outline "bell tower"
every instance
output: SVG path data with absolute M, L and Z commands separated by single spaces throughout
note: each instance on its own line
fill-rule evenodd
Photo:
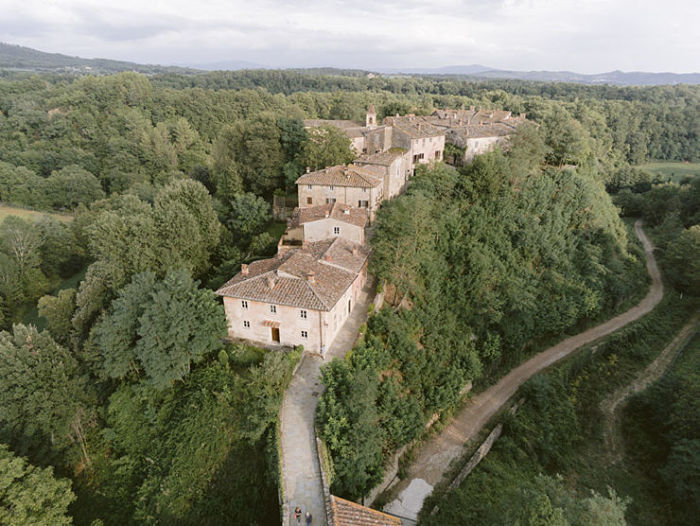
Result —
M 374 103 L 370 103 L 366 115 L 366 127 L 371 129 L 377 126 L 377 116 L 375 108 L 373 104 Z

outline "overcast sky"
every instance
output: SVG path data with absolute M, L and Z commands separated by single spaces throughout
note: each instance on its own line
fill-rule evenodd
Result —
M 481 64 L 497 68 L 522 70 L 543 69 L 596 73 L 615 69 L 653 71 L 700 72 L 700 0 L 284 0 L 0 0 L 0 41 L 89 58 L 99 57 L 162 64 L 203 64 L 221 61 L 247 61 L 274 67 L 338 66 L 370 69 L 385 67 L 437 67 L 449 65 Z

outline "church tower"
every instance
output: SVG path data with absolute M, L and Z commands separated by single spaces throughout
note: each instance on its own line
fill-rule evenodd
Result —
M 377 126 L 377 116 L 375 108 L 373 104 L 371 103 L 368 108 L 366 115 L 366 127 L 371 129 Z

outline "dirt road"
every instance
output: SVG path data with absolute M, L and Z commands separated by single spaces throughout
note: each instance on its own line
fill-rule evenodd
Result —
M 647 270 L 652 280 L 649 292 L 641 302 L 634 307 L 602 324 L 571 337 L 536 355 L 513 370 L 492 387 L 472 398 L 443 431 L 428 441 L 416 454 L 416 459 L 409 469 L 409 475 L 396 486 L 399 491 L 399 497 L 384 509 L 402 516 L 414 519 L 424 500 L 448 470 L 452 461 L 462 456 L 464 446 L 504 405 L 525 381 L 538 372 L 582 347 L 615 331 L 651 311 L 663 297 L 663 284 L 653 253 L 653 247 L 641 227 L 641 221 L 636 221 L 635 232 L 643 244 L 647 260 Z
M 629 384 L 620 388 L 609 397 L 601 402 L 600 407 L 605 419 L 603 435 L 610 464 L 620 461 L 623 456 L 623 446 L 619 415 L 629 396 L 641 392 L 661 377 L 670 365 L 675 357 L 690 340 L 697 330 L 700 322 L 700 315 L 695 314 L 679 332 L 672 342 L 668 344 L 657 358 Z

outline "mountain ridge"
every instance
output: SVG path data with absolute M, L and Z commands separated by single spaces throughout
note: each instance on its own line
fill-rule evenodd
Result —
M 594 85 L 644 86 L 676 84 L 700 84 L 700 73 L 647 72 L 639 71 L 626 72 L 619 70 L 595 74 L 583 74 L 570 71 L 552 71 L 542 70 L 534 71 L 503 70 L 479 64 L 461 65 L 451 65 L 433 68 L 376 68 L 372 71 L 368 69 L 331 67 L 303 68 L 296 67 L 282 68 L 272 68 L 262 64 L 242 60 L 228 59 L 197 64 L 162 65 L 158 64 L 141 64 L 133 62 L 100 58 L 85 58 L 41 51 L 28 47 L 0 42 L 0 69 L 22 71 L 51 72 L 82 74 L 107 74 L 125 71 L 134 71 L 146 74 L 175 73 L 186 74 L 201 74 L 215 70 L 231 71 L 257 69 L 282 69 L 312 73 L 369 75 L 370 74 L 424 76 L 469 80 L 509 79 L 527 81 L 576 83 Z

